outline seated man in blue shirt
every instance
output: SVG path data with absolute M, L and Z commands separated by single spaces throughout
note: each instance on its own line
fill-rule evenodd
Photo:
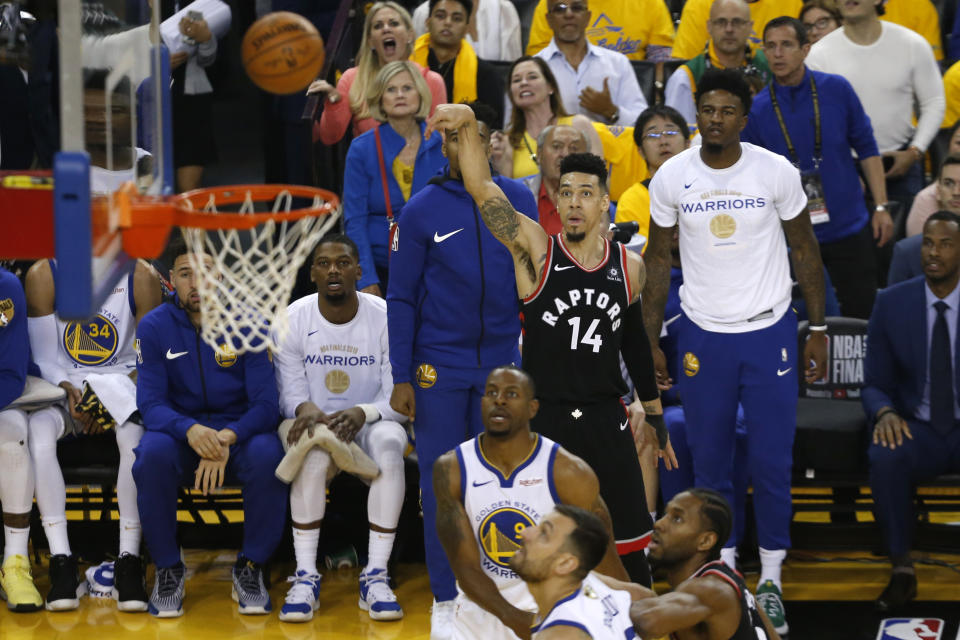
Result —
M 264 585 L 262 567 L 280 542 L 285 524 L 288 495 L 286 486 L 273 474 L 284 454 L 276 431 L 279 420 L 279 400 L 273 365 L 266 352 L 237 354 L 225 343 L 214 349 L 200 339 L 200 298 L 187 248 L 180 239 L 174 241 L 170 279 L 176 291 L 176 297 L 145 315 L 137 329 L 137 402 L 146 430 L 137 448 L 133 472 L 138 492 L 138 506 L 147 547 L 156 565 L 156 582 L 149 599 L 149 612 L 158 617 L 182 616 L 185 569 L 176 539 L 178 487 L 189 484 L 206 493 L 227 481 L 243 486 L 244 526 L 243 548 L 233 568 L 233 595 L 241 614 L 264 614 L 272 610 L 269 595 Z M 195 255 L 213 269 L 212 257 Z
M 847 317 L 868 318 L 871 312 L 878 282 L 878 270 L 874 245 L 883 246 L 892 238 L 893 224 L 886 207 L 887 200 L 883 169 L 870 121 L 850 83 L 841 76 L 809 70 L 803 63 L 810 49 L 805 26 L 795 18 L 785 16 L 772 19 L 764 28 L 764 49 L 775 81 L 756 95 L 741 139 L 785 156 L 800 170 L 823 262 L 835 287 L 842 314 Z M 851 150 L 856 152 L 876 207 L 872 215 L 868 214 Z
M 942 474 L 960 472 L 960 409 L 957 402 L 957 335 L 960 304 L 960 217 L 942 210 L 933 214 L 924 225 L 921 252 L 924 274 L 880 291 L 869 324 L 862 403 L 869 418 L 875 425 L 869 450 L 871 491 L 875 502 L 874 510 L 893 569 L 890 582 L 876 602 L 882 611 L 898 608 L 917 596 L 917 582 L 910 555 L 915 516 L 912 502 L 914 485 Z

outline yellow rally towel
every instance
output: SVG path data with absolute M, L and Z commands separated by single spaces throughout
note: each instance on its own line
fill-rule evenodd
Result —
M 464 38 L 461 42 L 461 47 L 454 64 L 453 78 L 454 82 L 453 103 L 471 102 L 477 99 L 477 90 L 476 83 L 478 64 L 478 59 L 472 46 Z M 430 34 L 426 33 L 416 39 L 412 60 L 423 67 L 428 68 L 428 57 L 430 41 Z

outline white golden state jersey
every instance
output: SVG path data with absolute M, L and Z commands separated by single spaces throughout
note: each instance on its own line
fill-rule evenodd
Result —
M 538 633 L 552 626 L 568 626 L 580 629 L 594 640 L 629 640 L 636 637 L 629 613 L 630 609 L 630 597 L 627 592 L 611 589 L 591 572 L 584 580 L 578 590 L 554 604 L 552 608 L 532 629 L 532 637 L 536 640 Z
M 58 343 L 58 360 L 68 376 L 69 382 L 79 389 L 88 373 L 119 373 L 127 375 L 136 367 L 136 354 L 133 347 L 136 329 L 136 311 L 133 287 L 134 270 L 132 269 L 115 283 L 113 290 L 100 306 L 95 316 L 80 322 L 67 322 L 56 316 Z M 51 259 L 50 266 L 55 278 L 57 264 Z
M 465 510 L 475 534 L 480 551 L 482 568 L 502 592 L 520 588 L 532 600 L 522 580 L 509 566 L 509 561 L 520 545 L 520 534 L 526 527 L 535 526 L 559 501 L 553 478 L 553 466 L 560 445 L 537 433 L 537 441 L 529 457 L 515 469 L 509 477 L 504 477 L 499 470 L 484 457 L 479 438 L 474 438 L 460 445 L 456 450 L 461 473 L 461 491 Z

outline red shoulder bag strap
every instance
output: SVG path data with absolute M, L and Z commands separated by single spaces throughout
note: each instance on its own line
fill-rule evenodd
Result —
M 387 178 L 380 134 L 379 133 L 379 123 L 374 128 L 374 134 L 376 143 L 382 186 L 387 213 L 387 218 L 389 223 L 393 224 L 393 216 L 387 181 Z

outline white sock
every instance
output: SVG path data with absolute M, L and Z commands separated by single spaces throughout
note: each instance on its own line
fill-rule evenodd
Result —
M 782 564 L 786 556 L 786 550 L 782 549 L 774 550 L 768 550 L 761 547 L 759 550 L 762 570 L 759 580 L 760 584 L 770 579 L 782 592 L 781 575 L 781 570 Z
M 67 521 L 65 517 L 57 517 L 53 518 L 42 518 L 43 527 L 49 546 L 51 555 L 63 555 L 70 556 L 71 552 L 68 538 L 67 527 Z
M 128 553 L 135 556 L 139 555 L 142 528 L 139 520 L 134 520 L 120 517 L 119 522 L 119 554 Z
M 387 533 L 371 530 L 369 532 L 368 557 L 367 569 L 386 569 L 388 560 L 392 550 L 396 535 L 395 533 Z
M 721 559 L 729 568 L 736 569 L 737 550 L 736 547 L 727 547 L 722 549 L 720 553 Z
M 316 564 L 320 534 L 320 528 L 306 529 L 302 529 L 293 527 L 293 539 L 295 555 L 297 566 L 297 571 L 304 571 L 310 574 L 319 574 Z
M 4 562 L 13 555 L 21 555 L 29 558 L 28 546 L 30 527 L 22 528 L 15 528 L 4 525 L 4 541 L 5 545 L 3 558 Z

